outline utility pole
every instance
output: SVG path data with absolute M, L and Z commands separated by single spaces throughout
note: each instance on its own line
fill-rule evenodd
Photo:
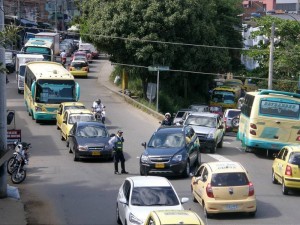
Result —
M 269 68 L 268 85 L 268 89 L 271 90 L 272 90 L 273 86 L 272 88 L 273 75 L 273 71 L 274 55 L 273 57 L 274 49 L 274 34 L 275 28 L 275 24 L 273 21 L 271 31 L 270 50 L 269 63 Z
M 0 155 L 6 152 L 7 142 L 7 130 L 6 109 L 6 73 L 0 71 Z M 7 178 L 6 167 L 6 163 L 0 165 L 0 198 L 6 198 L 7 196 Z M 0 61 L 2 64 L 2 66 L 5 66 L 5 50 L 3 46 L 0 46 Z M 0 32 L 3 32 L 4 28 L 4 14 L 3 10 L 0 10 Z M 3 0 L 0 0 L 0 8 L 3 9 Z

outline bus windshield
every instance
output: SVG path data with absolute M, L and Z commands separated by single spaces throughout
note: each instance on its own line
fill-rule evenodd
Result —
M 289 118 L 298 119 L 299 117 L 299 112 L 300 108 L 299 104 L 292 103 L 286 102 L 280 102 L 268 100 L 261 100 L 260 105 L 260 114 L 266 115 L 279 117 L 284 118 Z
M 76 101 L 76 88 L 75 81 L 73 80 L 38 80 L 36 88 L 36 101 L 37 103 L 41 103 L 58 104 L 62 102 L 71 102 Z
M 222 102 L 230 104 L 234 103 L 235 97 L 233 92 L 223 91 L 214 91 L 212 96 L 212 100 L 215 102 Z
M 25 54 L 41 54 L 43 55 L 45 60 L 47 61 L 51 61 L 51 49 L 43 47 L 29 46 L 27 48 L 26 46 L 24 50 Z

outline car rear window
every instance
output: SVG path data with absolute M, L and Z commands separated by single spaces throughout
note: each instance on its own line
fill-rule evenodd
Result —
M 300 166 L 300 153 L 293 153 L 290 155 L 289 162 L 291 164 Z
M 229 186 L 241 186 L 248 185 L 249 182 L 246 174 L 242 172 L 237 172 L 233 173 L 216 173 L 212 175 L 211 185 L 214 186 L 220 187 Z
M 241 112 L 239 111 L 228 111 L 228 118 L 233 118 L 240 115 Z
M 86 67 L 87 66 L 86 63 L 82 62 L 73 62 L 71 65 L 71 66 L 76 67 Z

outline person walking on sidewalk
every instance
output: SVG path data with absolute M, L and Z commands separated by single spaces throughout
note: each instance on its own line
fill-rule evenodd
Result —
M 124 143 L 123 133 L 120 129 L 117 133 L 117 135 L 111 137 L 110 141 L 109 139 L 109 143 L 112 147 L 113 145 L 114 153 L 114 162 L 115 174 L 119 174 L 118 166 L 119 160 L 121 163 L 121 173 L 124 174 L 128 174 L 128 173 L 125 169 L 125 159 L 123 153 L 123 141 Z

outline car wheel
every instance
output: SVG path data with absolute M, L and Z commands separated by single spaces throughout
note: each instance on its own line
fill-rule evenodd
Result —
M 211 218 L 212 216 L 209 212 L 208 214 L 206 207 L 204 203 L 202 204 L 203 206 L 203 212 L 206 218 Z
M 74 161 L 79 161 L 79 157 L 77 151 L 76 153 L 76 149 L 73 153 L 74 153 Z
M 145 168 L 145 171 L 140 165 L 140 175 L 143 176 L 147 176 L 148 174 Z
M 57 130 L 60 130 L 60 126 L 59 128 L 58 123 L 56 126 Z
M 215 153 L 216 153 L 217 146 L 215 145 L 212 149 L 211 147 L 210 153 L 214 154 Z
M 201 164 L 201 155 L 200 151 L 198 151 L 197 162 L 197 163 L 198 168 Z
M 120 216 L 119 215 L 119 211 L 118 204 L 116 204 L 116 215 L 117 223 L 120 224 L 121 224 Z
M 272 182 L 273 184 L 277 184 L 278 182 L 276 178 L 275 179 L 275 174 L 273 169 L 272 172 Z
M 252 212 L 250 212 L 247 214 L 251 217 L 255 217 L 256 213 L 257 210 L 256 210 Z
M 63 136 L 62 132 L 61 134 L 61 140 L 64 141 L 65 139 Z
M 218 144 L 218 148 L 222 148 L 223 146 L 223 140 L 224 136 L 222 136 L 221 140 Z
M 239 118 L 238 117 L 234 117 L 231 122 L 232 127 L 236 129 L 239 127 Z
M 185 177 L 189 177 L 190 173 L 190 163 L 191 162 L 187 161 L 185 169 L 183 172 L 182 176 Z
M 289 190 L 285 185 L 284 179 L 282 182 L 282 192 L 284 195 L 288 195 L 288 192 Z

